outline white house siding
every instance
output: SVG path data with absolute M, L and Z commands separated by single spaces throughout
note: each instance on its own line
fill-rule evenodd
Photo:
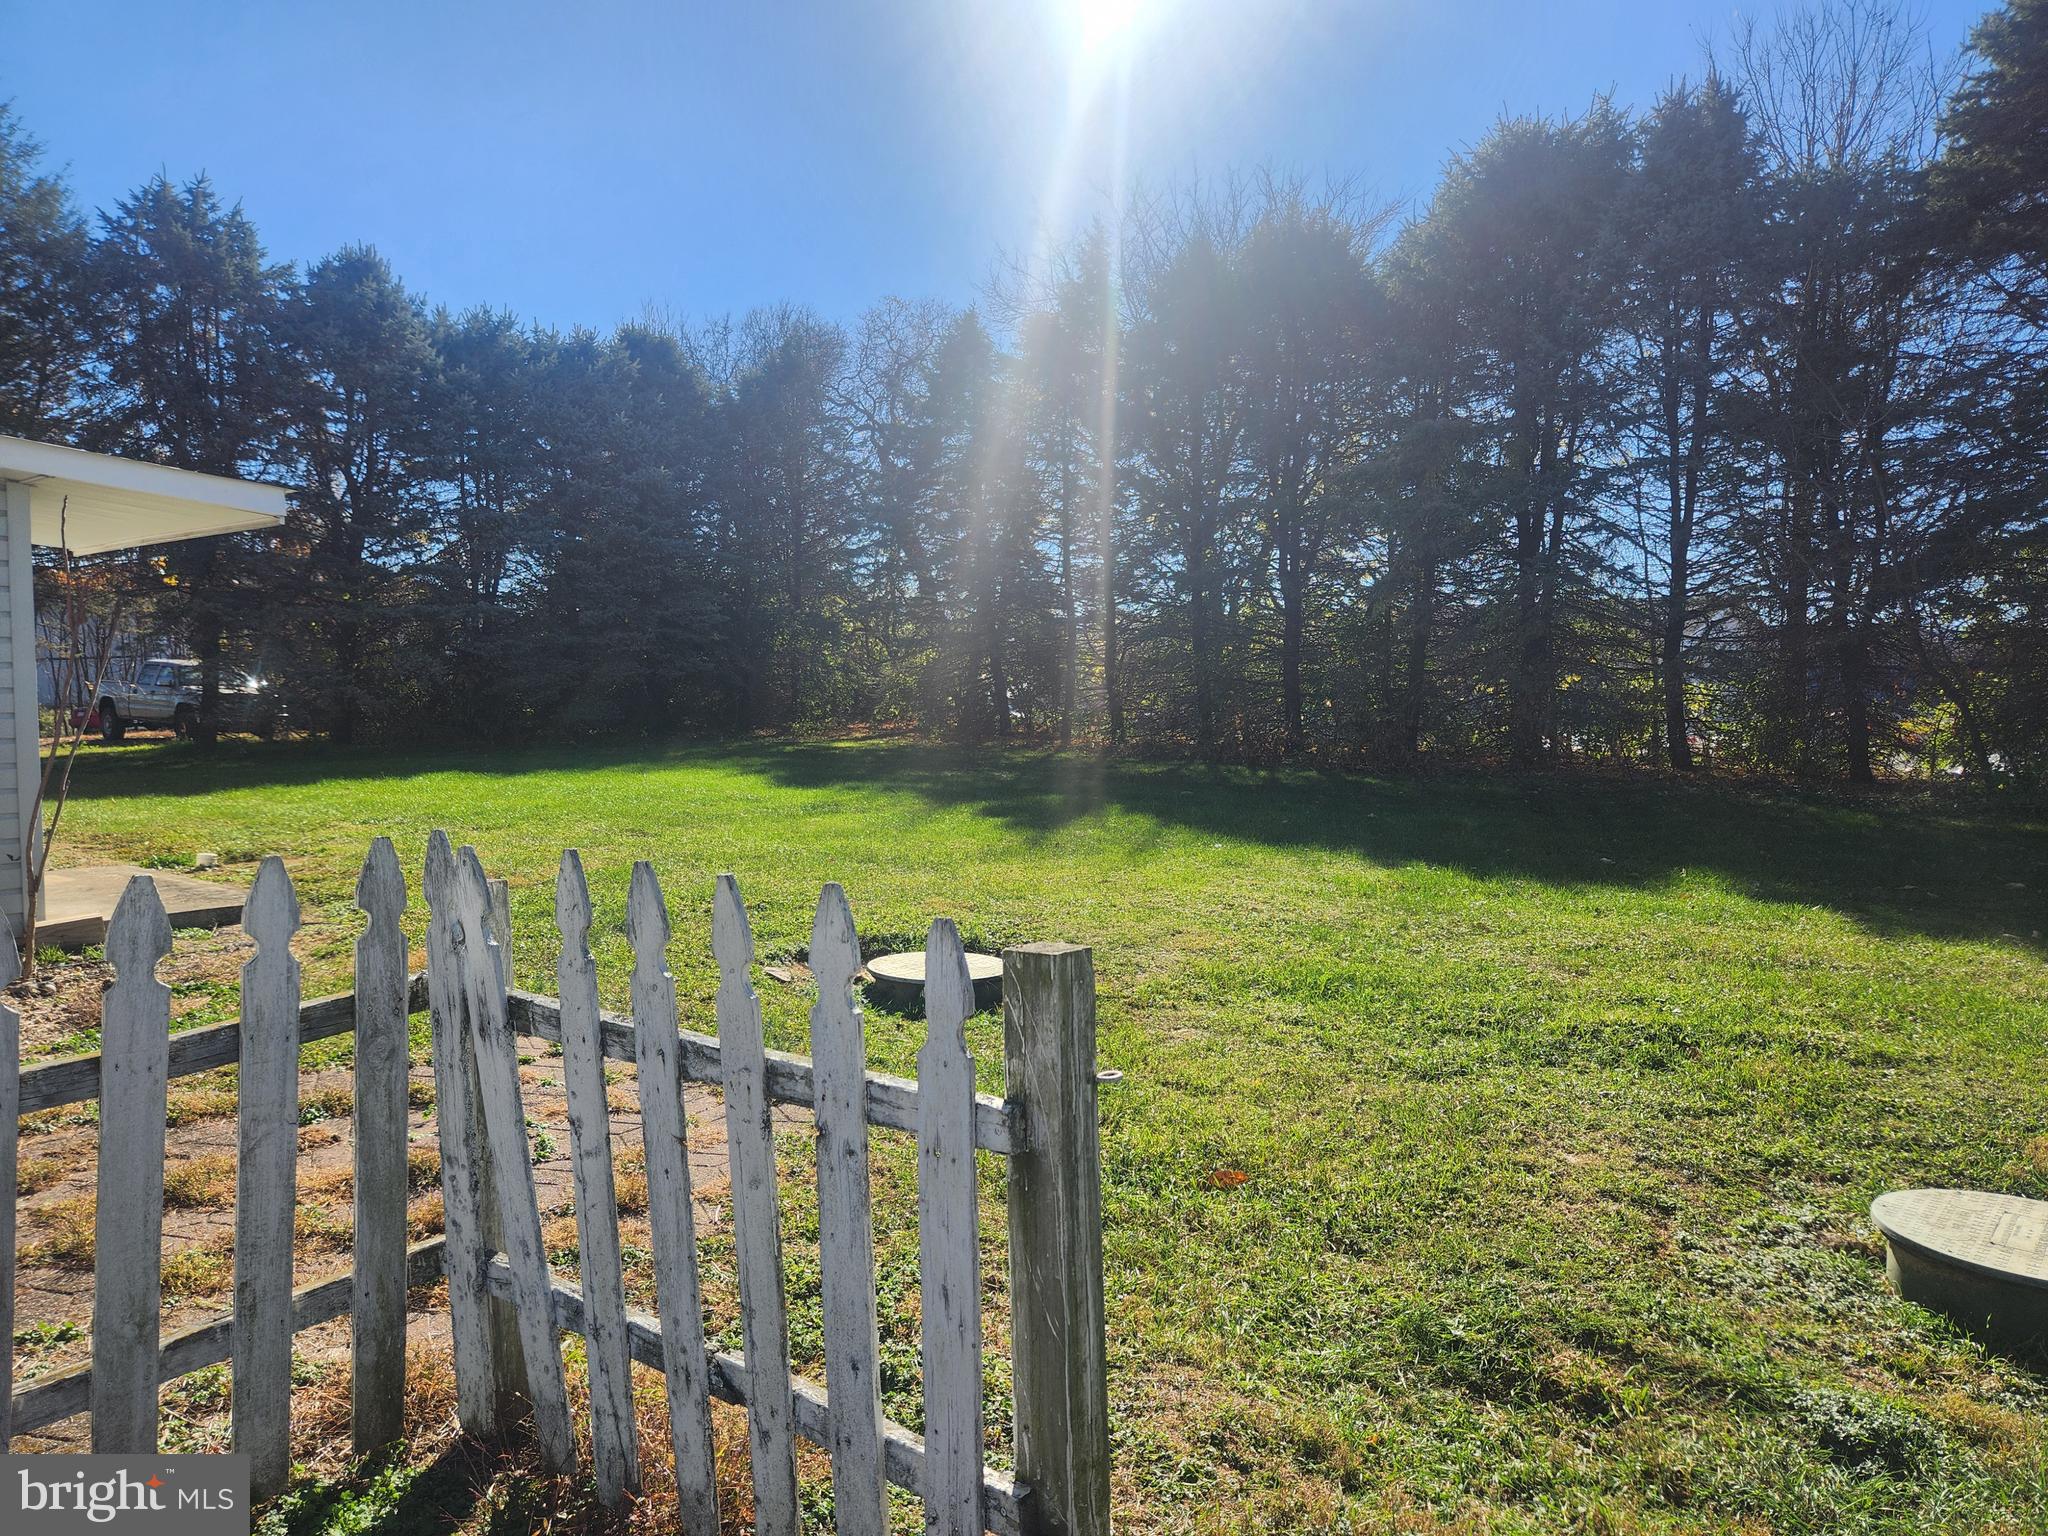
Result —
M 32 546 L 29 531 L 29 487 L 18 483 L 0 483 L 6 502 L 5 518 L 0 521 L 0 555 L 4 555 L 5 580 L 0 582 L 0 634 L 7 642 L 0 646 L 0 908 L 12 933 L 19 935 L 25 918 L 28 863 L 24 832 L 35 795 L 39 762 L 39 736 L 34 689 L 35 665 Z

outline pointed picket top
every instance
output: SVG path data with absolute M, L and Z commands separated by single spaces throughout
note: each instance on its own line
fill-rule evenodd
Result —
M 436 829 L 430 833 L 425 856 L 424 891 L 434 918 L 441 919 L 450 916 L 449 906 L 453 899 L 456 874 L 456 861 L 452 844 L 445 830 Z
M 588 958 L 588 936 L 592 921 L 592 909 L 585 875 L 578 850 L 564 849 L 560 862 L 555 891 L 555 911 L 558 930 L 563 940 L 564 954 Z
M 379 835 L 372 841 L 360 872 L 355 892 L 355 907 L 369 916 L 372 925 L 403 912 L 407 905 L 407 893 L 403 873 L 391 838 Z
M 940 1042 L 966 1055 L 965 1023 L 974 1011 L 972 980 L 966 963 L 964 947 L 953 919 L 940 917 L 931 924 L 926 948 L 925 999 L 929 1049 L 932 1042 Z
M 751 990 L 750 972 L 754 957 L 754 944 L 744 902 L 734 876 L 728 873 L 717 876 L 713 921 L 713 951 L 723 982 L 740 984 Z
M 645 860 L 637 860 L 632 871 L 627 912 L 627 935 L 634 952 L 636 969 L 650 978 L 662 976 L 667 970 L 665 951 L 672 937 L 672 926 L 664 894 L 652 864 Z
M 824 886 L 817 907 L 812 933 L 809 963 L 821 994 L 841 995 L 849 992 L 861 962 L 857 935 L 849 902 L 841 885 L 834 881 Z
M 502 948 L 502 937 L 494 931 L 492 894 L 489 879 L 473 846 L 465 844 L 456 850 L 456 872 L 453 884 L 453 908 L 463 921 L 457 942 L 475 942 L 497 967 L 500 959 L 492 952 Z M 498 973 L 502 979 L 505 973 L 501 968 Z
M 131 878 L 111 917 L 103 953 L 116 970 L 118 982 L 153 978 L 156 965 L 170 950 L 173 936 L 167 915 L 153 880 L 144 874 Z
M 456 851 L 458 900 L 474 902 L 481 913 L 488 914 L 491 906 L 490 880 L 473 845 L 463 844 Z
M 245 902 L 241 926 L 246 934 L 257 943 L 259 958 L 270 959 L 275 949 L 287 953 L 290 940 L 301 925 L 301 911 L 291 879 L 281 858 L 273 854 L 263 859 Z

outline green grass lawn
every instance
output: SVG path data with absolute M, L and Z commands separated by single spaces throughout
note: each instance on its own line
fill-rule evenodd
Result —
M 354 872 L 372 834 L 393 835 L 415 890 L 427 832 L 443 826 L 512 882 L 517 983 L 553 991 L 552 879 L 562 846 L 580 847 L 598 905 L 592 942 L 610 1000 L 625 1000 L 624 900 L 633 859 L 652 858 L 675 910 L 674 964 L 690 1022 L 708 1028 L 712 876 L 738 875 L 764 959 L 805 945 L 820 883 L 843 882 L 864 936 L 916 944 L 931 917 L 952 914 L 974 947 L 1059 938 L 1095 947 L 1103 1061 L 1129 1078 L 1105 1103 L 1106 1236 L 1117 1496 L 1124 1530 L 2040 1531 L 2048 1528 L 2048 1377 L 1998 1358 L 1888 1293 L 1867 1203 L 1888 1186 L 1955 1183 L 2048 1197 L 2048 827 L 1962 806 L 1830 803 L 1646 783 L 1335 778 L 1017 754 L 971 758 L 900 744 L 743 745 L 671 749 L 361 752 L 231 745 L 209 762 L 174 744 L 88 751 L 79 768 L 62 858 L 285 854 L 321 932 L 307 990 L 344 983 Z M 803 1049 L 805 996 L 764 983 L 772 1045 Z M 872 1014 L 878 1064 L 909 1069 L 917 1027 Z M 984 1017 L 971 1038 L 993 1088 L 1000 1073 L 1000 1025 Z

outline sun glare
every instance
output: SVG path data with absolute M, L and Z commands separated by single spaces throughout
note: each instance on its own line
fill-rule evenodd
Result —
M 1066 0 L 1071 44 L 1076 61 L 1083 65 L 1098 65 L 1127 49 L 1160 8 L 1160 0 Z

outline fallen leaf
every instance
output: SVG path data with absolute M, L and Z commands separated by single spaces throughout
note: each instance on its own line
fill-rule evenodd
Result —
M 1232 1168 L 1218 1167 L 1209 1174 L 1209 1181 L 1213 1187 L 1226 1190 L 1238 1188 L 1249 1182 L 1250 1175 L 1244 1171 Z

